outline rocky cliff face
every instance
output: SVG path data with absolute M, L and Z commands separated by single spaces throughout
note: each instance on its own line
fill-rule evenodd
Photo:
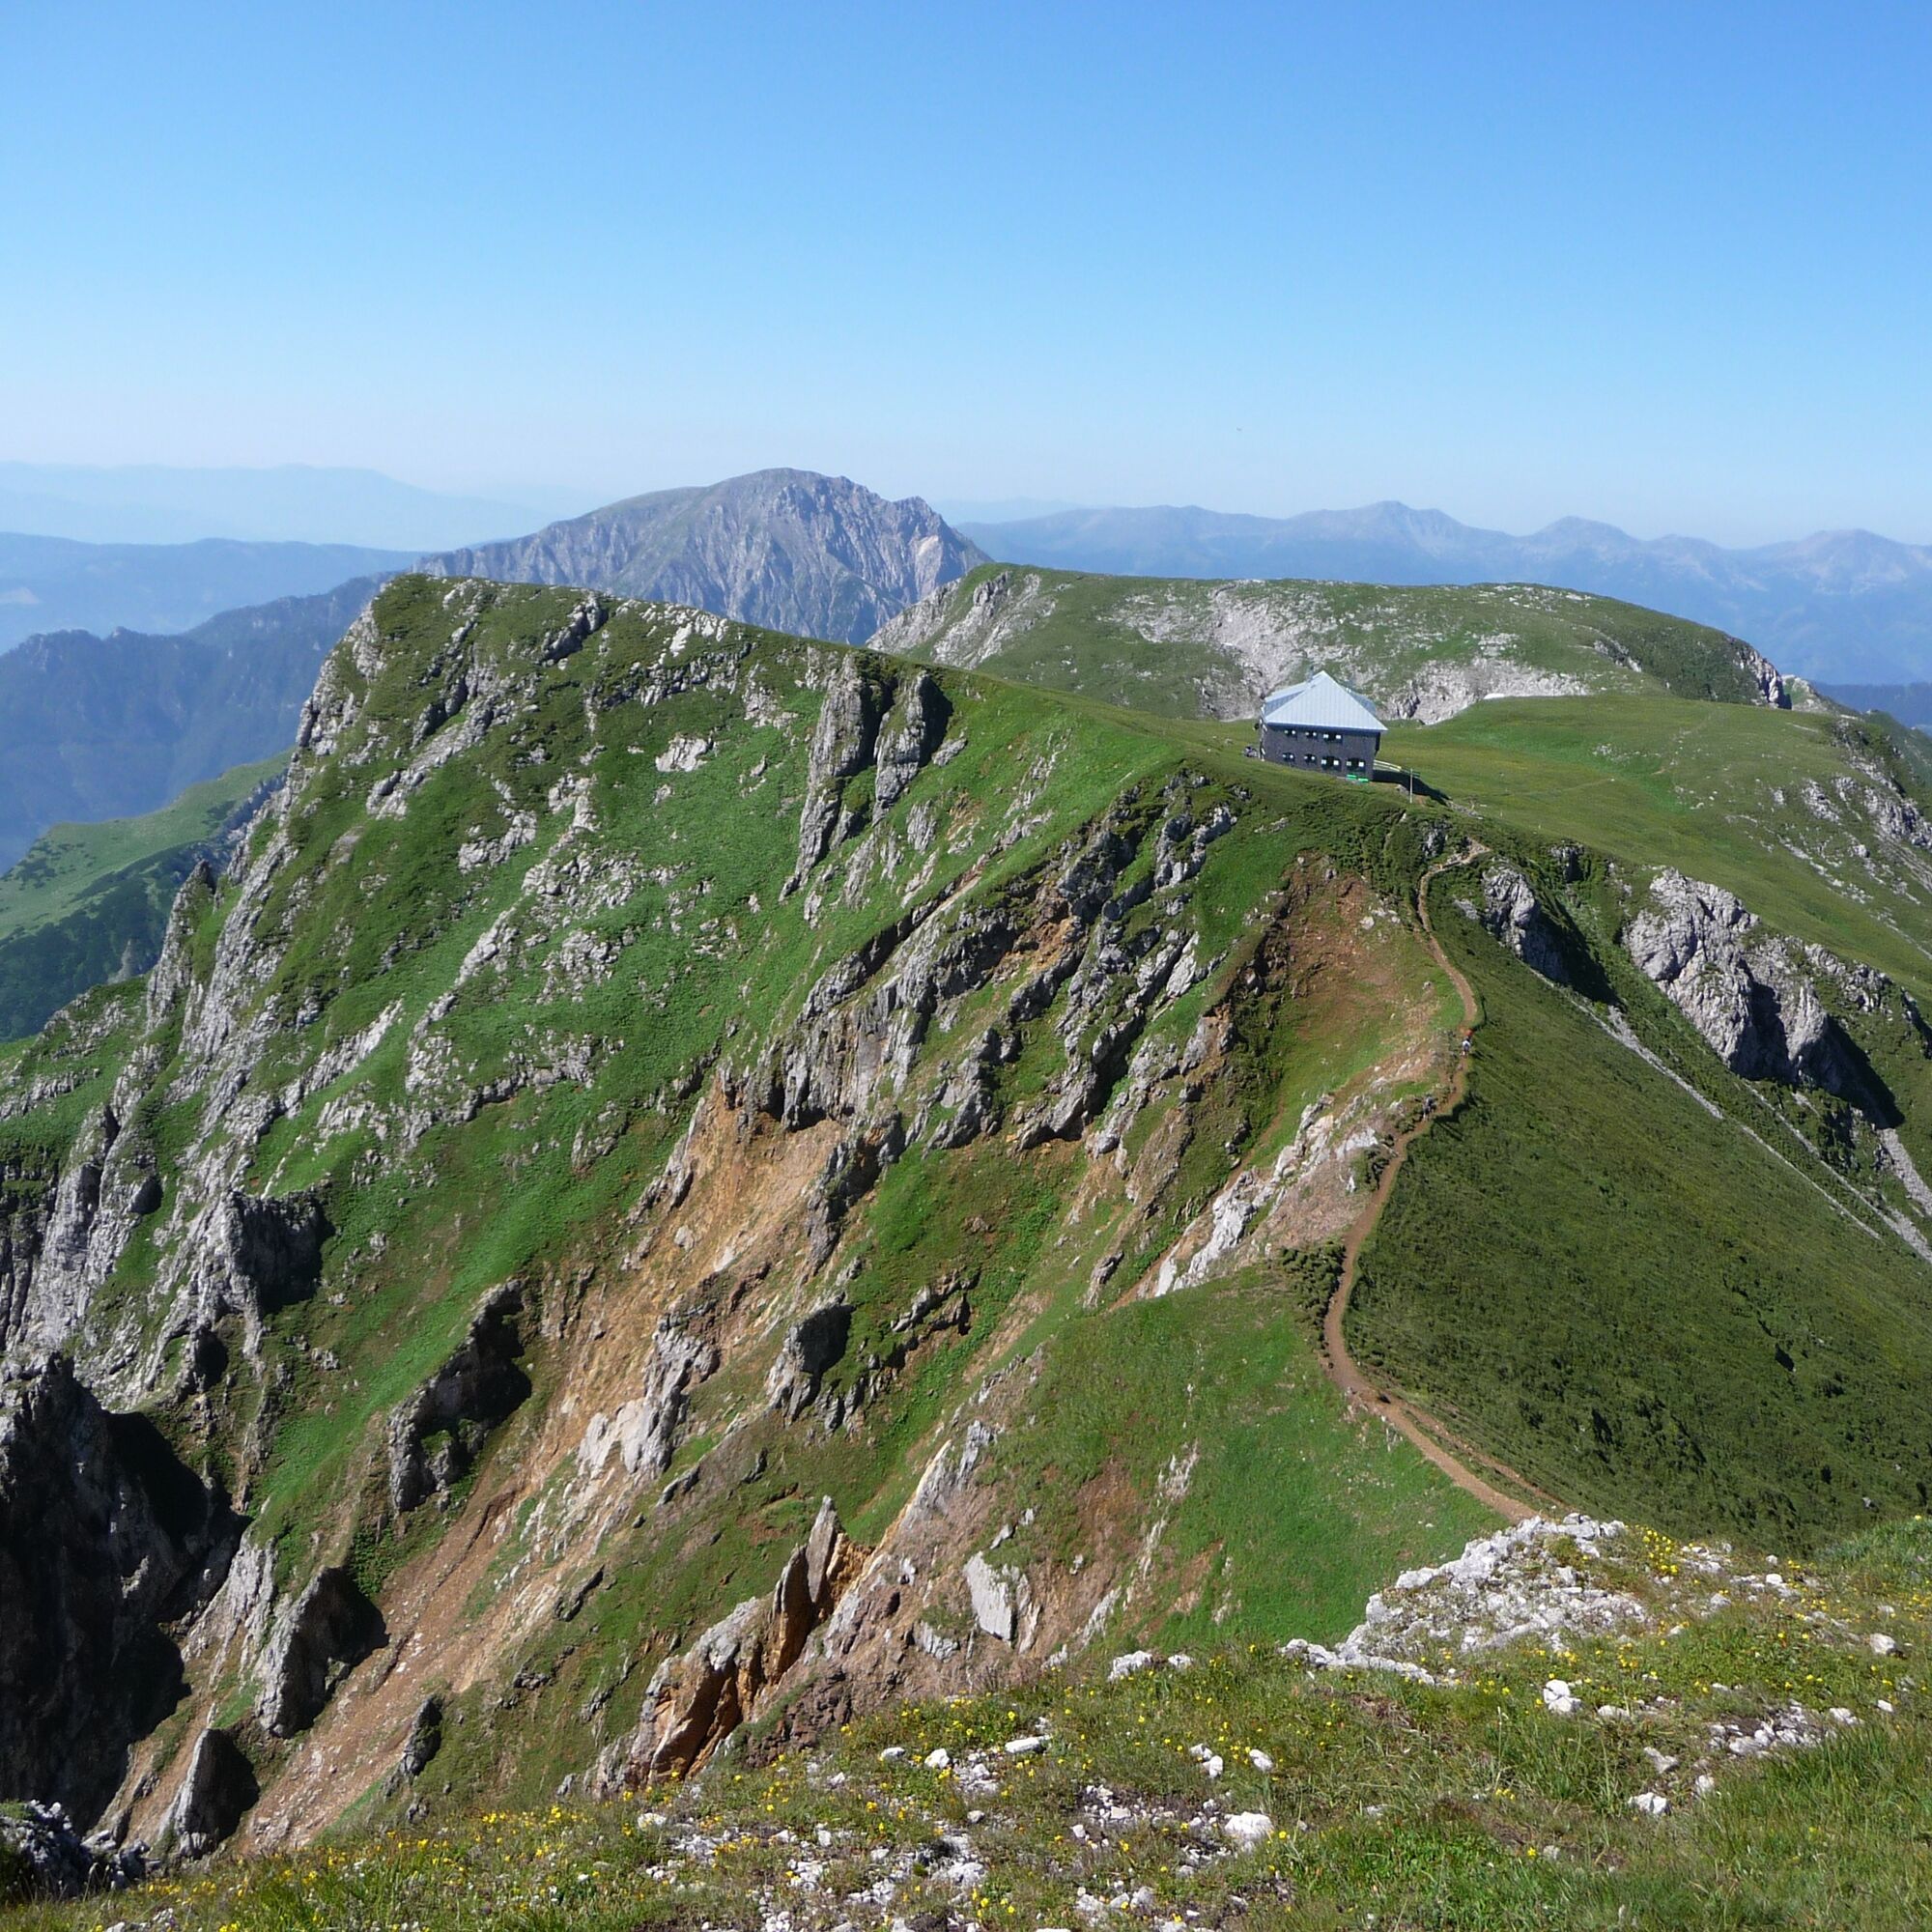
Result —
M 698 608 L 791 634 L 862 642 L 895 613 L 984 561 L 983 555 L 920 498 L 891 502 L 847 480 L 794 470 L 767 470 L 705 488 L 668 491 L 625 500 L 514 541 L 475 547 L 432 559 L 429 567 L 444 575 L 554 584 L 575 584 Z
M 172 1708 L 185 1683 L 183 1662 L 167 1627 L 205 1606 L 224 1578 L 240 1529 L 222 1495 L 181 1463 L 151 1421 L 106 1412 L 58 1355 L 0 1384 L 0 1758 L 10 1794 L 37 1793 L 88 1819 L 99 1814 L 120 1781 L 129 1748 Z

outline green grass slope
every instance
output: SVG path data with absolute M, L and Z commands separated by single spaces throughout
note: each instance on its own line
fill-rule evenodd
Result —
M 1721 1523 L 1775 1546 L 1928 1507 L 1932 1463 L 1916 1450 L 1900 1456 L 1899 1418 L 1932 1412 L 1932 1271 L 1828 1178 L 1744 1084 L 1701 1065 L 1694 1043 L 1678 1050 L 1678 1077 L 1622 1044 L 1584 1003 L 1547 982 L 1454 911 L 1447 882 L 1437 888 L 1437 931 L 1480 993 L 1484 1013 L 1464 1104 L 1419 1142 L 1366 1254 L 1350 1312 L 1352 1344 L 1443 1417 L 1572 1504 L 1631 1512 L 1678 1532 Z M 1687 1083 L 1694 1077 L 1719 1096 L 1723 1119 Z M 1669 1052 L 1667 1018 L 1658 999 L 1654 1037 Z M 1642 993 L 1628 981 L 1619 992 L 1641 1012 Z
M 1440 719 L 1485 697 L 1617 692 L 1759 704 L 1782 691 L 1775 672 L 1750 647 L 1718 631 L 1618 601 L 1536 585 L 1406 586 L 1304 582 L 1213 582 L 1096 576 L 1027 566 L 983 566 L 887 624 L 874 640 L 876 647 L 941 664 L 981 667 L 1020 680 L 1167 715 L 1253 719 L 1266 692 L 1323 668 L 1370 696 L 1389 718 Z
M 242 1645 L 198 1651 L 188 1695 L 128 1765 L 128 1802 L 154 1809 L 202 1713 L 231 1725 L 290 1829 L 456 1814 L 486 1793 L 532 1805 L 629 1737 L 655 1671 L 735 1604 L 765 1596 L 826 1495 L 876 1566 L 849 1651 L 801 1696 L 798 1724 L 1036 1676 L 1049 1655 L 1337 1636 L 1390 1572 L 1448 1554 L 1487 1519 L 1371 1416 L 1344 1414 L 1311 1342 L 1333 1252 L 1401 1128 L 1444 1088 L 1461 1013 L 1413 915 L 1421 874 L 1472 834 L 1533 879 L 1574 957 L 1576 990 L 1552 989 L 1455 909 L 1478 871 L 1443 878 L 1434 922 L 1484 998 L 1469 1100 L 1416 1142 L 1356 1285 L 1355 1345 L 1456 1428 L 1571 1501 L 1804 1547 L 1920 1507 L 1931 1476 L 1932 1269 L 1889 1218 L 1918 1211 L 1871 1135 L 1840 1107 L 1734 1080 L 1619 948 L 1628 903 L 1680 821 L 1687 870 L 1730 867 L 1777 918 L 1825 917 L 1804 859 L 1713 805 L 1712 741 L 1691 733 L 1666 774 L 1588 753 L 1608 779 L 1599 808 L 1565 793 L 1561 753 L 1444 726 L 1443 801 L 1285 772 L 1243 757 L 1239 728 L 1150 715 L 578 592 L 405 578 L 331 656 L 288 781 L 218 891 L 182 905 L 153 988 L 106 986 L 0 1056 L 0 1230 L 25 1254 L 62 1175 L 93 1163 L 102 1202 L 149 1202 L 77 1292 L 72 1352 L 239 1499 L 285 1603 L 326 1564 L 345 1567 L 410 1650 L 351 1670 L 309 1740 L 270 1737 L 251 1715 L 261 1661 Z M 1483 726 L 1591 713 L 1634 739 L 1668 719 L 1737 718 L 1740 744 L 1803 748 L 1851 861 L 1892 867 L 1842 947 L 1905 975 L 1914 926 L 1910 799 L 1876 748 L 1811 718 L 1645 696 L 1482 708 Z M 526 1296 L 526 1404 L 474 1437 L 434 1507 L 392 1504 L 388 1458 L 398 1416 L 462 1347 L 482 1297 L 512 1281 Z M 314 1274 L 250 1291 L 220 1234 L 239 1198 L 322 1230 Z M 1926 1146 L 1925 1056 L 1890 999 L 1843 1018 L 1899 1103 L 1902 1145 Z M 446 1710 L 442 1791 L 390 1775 L 427 1688 Z M 1037 1643 L 990 1632 L 964 1580 L 977 1556 L 1038 1611 Z M 844 1341 L 794 1401 L 787 1334 L 835 1306 Z M 598 1430 L 642 1406 L 665 1435 L 662 1460 L 597 1462 Z M 705 1366 L 665 1396 L 667 1352 L 689 1340 Z
M 184 878 L 284 769 L 285 756 L 240 767 L 188 789 L 166 808 L 141 817 L 54 826 L 0 880 L 0 1038 L 21 1037 L 37 1030 L 60 1005 L 98 983 L 145 972 L 158 952 L 167 916 Z
M 253 1662 L 217 1652 L 128 1774 L 146 1794 L 209 1710 L 237 1727 L 265 1785 L 307 1822 L 444 1801 L 393 1789 L 390 1699 L 440 1684 L 450 1710 L 447 1809 L 493 1791 L 534 1801 L 635 1726 L 654 1666 L 775 1576 L 827 1494 L 861 1544 L 891 1548 L 923 1474 L 976 1415 L 993 1430 L 980 1468 L 917 1561 L 934 1656 L 991 1678 L 1033 1668 L 977 1634 L 960 1566 L 982 1544 L 1030 1578 L 1053 1641 L 1341 1633 L 1388 1571 L 1446 1555 L 1488 1520 L 1432 1468 L 1343 1406 L 1320 1372 L 1292 1267 L 1296 1220 L 1246 1270 L 1147 1301 L 1136 1291 L 1205 1239 L 1217 1195 L 1246 1167 L 1271 1170 L 1322 1096 L 1344 1095 L 1369 1125 L 1429 1086 L 1448 1027 L 1428 956 L 1399 910 L 1424 857 L 1421 820 L 1401 800 L 1256 768 L 1126 714 L 950 672 L 931 685 L 944 735 L 889 801 L 875 762 L 835 778 L 838 836 L 791 890 L 827 691 L 867 680 L 896 728 L 912 670 L 670 609 L 614 604 L 573 639 L 581 593 L 402 579 L 333 656 L 289 781 L 216 894 L 183 908 L 160 976 L 183 990 L 151 1009 L 138 984 L 89 994 L 0 1063 L 0 1167 L 21 1243 L 128 1066 L 140 1074 L 100 1193 L 151 1168 L 163 1208 L 140 1216 L 94 1287 L 68 1346 L 242 1501 L 285 1598 L 338 1562 L 412 1640 L 412 1676 L 355 1675 L 324 1719 L 334 1781 L 313 1787 L 310 1751 L 255 1727 Z M 434 1506 L 399 1514 L 385 1486 L 392 1417 L 459 1349 L 483 1294 L 524 1283 L 530 1397 Z M 866 1083 L 866 1037 L 810 1031 L 882 990 L 913 939 L 935 950 L 931 1026 L 877 1093 L 776 1120 L 756 1069 L 805 1064 Z M 676 1448 L 663 1469 L 582 1471 L 589 1421 L 639 1401 L 661 1333 L 710 1322 L 719 1358 L 672 1414 Z M 316 1204 L 325 1232 L 319 1271 L 244 1313 L 207 1241 L 230 1197 Z M 850 1310 L 850 1342 L 803 1414 L 768 1394 L 787 1325 L 830 1295 Z M 1116 1159 L 1089 1158 L 1076 1130 L 1022 1133 L 1087 1066 L 1106 1066 Z M 988 1129 L 942 1145 L 960 1050 L 992 1031 Z M 1327 1163 L 1306 1227 L 1332 1236 L 1363 1149 Z M 660 1182 L 696 1136 L 697 1170 L 672 1210 Z M 867 1657 L 851 1673 L 882 1697 L 905 1664 Z M 1174 1559 L 1135 1580 L 1152 1521 Z M 956 1314 L 927 1321 L 936 1284 Z

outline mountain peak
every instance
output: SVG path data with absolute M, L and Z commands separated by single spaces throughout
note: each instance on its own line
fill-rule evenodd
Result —
M 846 477 L 775 467 L 705 485 L 659 491 L 625 498 L 515 541 L 474 547 L 427 559 L 424 567 L 441 575 L 543 583 L 574 583 L 651 600 L 686 604 L 772 629 L 860 643 L 898 611 L 987 559 L 919 497 L 892 501 Z

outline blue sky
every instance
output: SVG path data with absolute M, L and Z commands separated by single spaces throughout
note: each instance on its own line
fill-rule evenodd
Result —
M 1202 503 L 1275 514 L 1392 497 L 1520 529 L 1567 512 L 1744 542 L 1851 523 L 1932 542 L 1932 10 L 1921 6 L 949 6 L 334 5 L 304 9 L 13 0 L 0 13 L 0 456 L 47 462 L 362 463 L 436 487 L 621 494 L 780 462 L 847 472 L 894 495 Z

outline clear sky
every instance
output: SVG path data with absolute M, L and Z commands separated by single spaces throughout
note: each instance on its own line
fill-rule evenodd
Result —
M 1932 541 L 1932 6 L 1777 5 L 1064 6 L 493 4 L 210 5 L 8 0 L 0 11 L 0 457 L 51 462 L 352 463 L 444 488 L 562 487 L 611 496 L 780 463 L 846 472 L 893 495 L 1182 502 L 1276 514 L 1392 497 L 1520 529 L 1567 512 L 1745 542 L 1852 523 Z

